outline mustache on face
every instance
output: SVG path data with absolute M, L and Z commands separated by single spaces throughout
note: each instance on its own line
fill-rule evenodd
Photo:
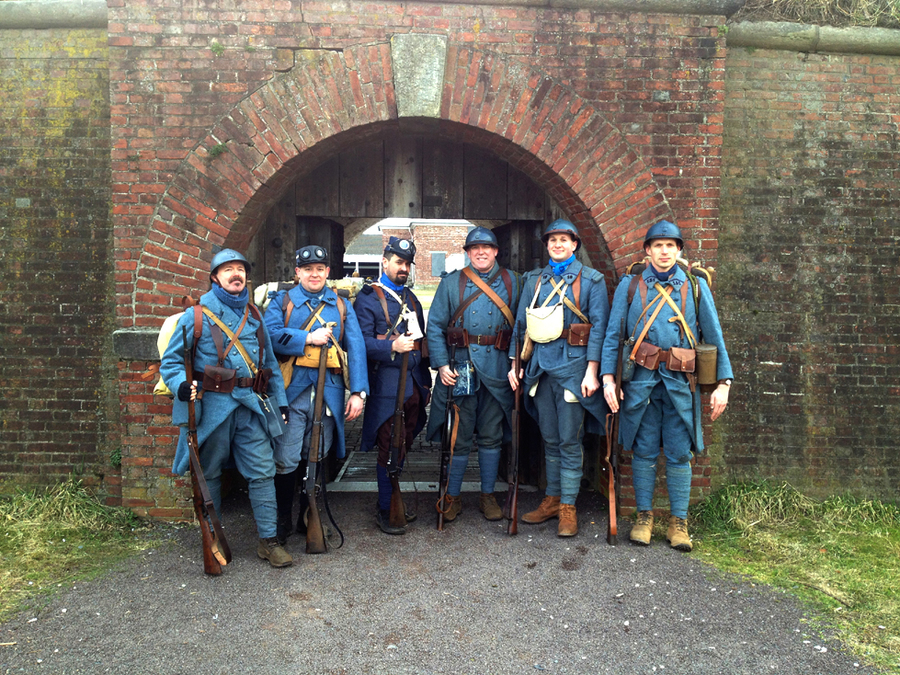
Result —
M 235 275 L 230 278 L 229 278 L 228 282 L 229 284 L 237 281 L 242 282 L 243 282 L 243 277 L 242 277 L 238 275 Z

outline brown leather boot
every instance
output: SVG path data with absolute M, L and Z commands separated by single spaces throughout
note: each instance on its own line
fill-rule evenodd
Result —
M 633 543 L 648 546 L 650 543 L 654 521 L 653 511 L 638 511 L 635 524 L 631 530 L 630 539 Z
M 575 505 L 563 504 L 559 504 L 559 511 L 558 537 L 568 537 L 575 536 L 578 531 L 576 509 Z
M 480 496 L 479 509 L 484 515 L 485 519 L 491 521 L 495 521 L 499 520 L 504 516 L 498 504 L 494 495 L 483 493 Z
M 522 516 L 522 521 L 526 523 L 535 524 L 544 522 L 559 515 L 560 503 L 560 496 L 546 496 L 536 510 L 527 513 Z
M 672 548 L 685 552 L 690 552 L 692 549 L 692 541 L 688 533 L 687 524 L 686 520 L 670 514 L 669 519 L 668 528 L 666 537 Z
M 259 558 L 268 560 L 271 566 L 278 568 L 284 567 L 292 565 L 292 558 L 278 542 L 276 537 L 272 537 L 266 539 L 260 538 L 257 552 Z
M 445 507 L 446 511 L 443 517 L 445 523 L 454 521 L 462 511 L 461 500 L 461 496 L 452 496 L 446 493 L 445 498 Z

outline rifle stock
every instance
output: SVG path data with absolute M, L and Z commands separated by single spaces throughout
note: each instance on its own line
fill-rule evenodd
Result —
M 437 510 L 437 530 L 442 532 L 444 524 L 444 516 L 449 507 L 445 504 L 449 480 L 449 471 L 455 440 L 453 430 L 454 425 L 453 398 L 453 386 L 447 388 L 447 398 L 444 413 L 444 422 L 441 439 L 441 461 L 439 479 L 439 498 L 436 506 Z M 449 367 L 452 372 L 455 368 L 455 356 L 456 346 L 452 345 L 449 351 Z
M 323 421 L 324 407 L 324 391 L 327 363 L 327 343 L 320 348 L 320 355 L 317 374 L 316 397 L 314 408 L 314 416 L 304 485 L 308 504 L 307 517 L 306 554 L 318 554 L 326 552 L 325 533 L 316 498 L 319 469 L 320 449 L 324 439 Z M 337 324 L 329 323 L 331 327 Z
M 392 527 L 405 527 L 407 523 L 399 482 L 399 477 L 401 470 L 401 465 L 405 455 L 405 422 L 404 401 L 408 372 L 409 352 L 404 352 L 401 358 L 401 369 L 398 386 L 398 390 L 392 426 L 392 440 L 387 467 L 392 489 L 389 516 L 389 522 Z
M 203 473 L 199 458 L 199 444 L 197 435 L 195 405 L 194 399 L 188 399 L 188 432 L 187 439 L 189 450 L 192 490 L 194 507 L 201 531 L 204 566 L 204 573 L 214 576 L 222 575 L 222 568 L 232 560 L 231 551 L 220 525 Z M 184 347 L 184 359 L 187 382 L 192 382 L 193 376 L 192 355 L 187 343 L 187 329 L 182 325 L 182 335 Z
M 522 391 L 524 384 L 520 382 L 514 393 L 514 407 L 511 415 L 512 437 L 507 469 L 508 491 L 504 514 L 508 520 L 507 533 L 512 536 L 517 534 L 518 507 L 518 491 L 519 477 L 518 470 L 519 464 Z M 517 333 L 515 348 L 514 367 L 517 377 L 521 369 L 521 332 L 521 324 Z
M 607 488 L 609 519 L 607 542 L 611 545 L 617 545 L 617 516 L 619 504 L 619 495 L 617 482 L 619 469 L 618 462 L 618 444 L 619 412 L 608 414 L 606 426 L 607 448 L 604 463 L 607 474 Z M 624 316 L 620 323 L 620 336 L 617 352 L 615 382 L 615 398 L 621 404 L 622 368 L 622 360 L 625 337 L 625 330 L 626 324 Z

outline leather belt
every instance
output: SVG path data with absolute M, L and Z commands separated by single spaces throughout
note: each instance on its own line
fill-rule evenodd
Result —
M 239 377 L 235 379 L 235 386 L 241 388 L 248 388 L 253 386 L 254 378 L 250 377 Z M 195 371 L 194 370 L 193 377 L 197 382 L 203 382 L 204 372 Z
M 489 335 L 470 335 L 468 335 L 468 344 L 475 344 L 481 346 L 494 346 L 497 341 L 497 334 Z

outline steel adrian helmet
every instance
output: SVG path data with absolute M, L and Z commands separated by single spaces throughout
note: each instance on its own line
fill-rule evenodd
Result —
M 210 274 L 214 275 L 218 267 L 226 263 L 237 261 L 243 263 L 245 270 L 245 272 L 249 274 L 250 268 L 250 264 L 244 256 L 238 252 L 232 249 L 223 249 L 213 256 L 210 266 Z
M 490 246 L 499 249 L 498 240 L 492 231 L 484 227 L 478 226 L 469 232 L 466 238 L 463 248 L 467 250 L 472 246 L 481 244 Z
M 680 248 L 685 247 L 680 229 L 672 222 L 665 220 L 661 220 L 649 228 L 645 234 L 644 243 L 645 248 L 652 239 L 671 239 L 675 240 Z
M 393 254 L 406 261 L 413 263 L 416 250 L 416 246 L 411 240 L 401 239 L 395 236 L 391 236 L 384 250 L 383 255 Z
M 296 267 L 302 267 L 311 264 L 321 264 L 328 265 L 328 255 L 327 251 L 324 247 L 316 245 L 308 245 L 296 251 Z
M 557 219 L 548 225 L 541 238 L 542 242 L 546 245 L 551 234 L 567 234 L 573 237 L 576 242 L 576 252 L 581 246 L 581 240 L 577 228 L 569 221 L 565 219 Z

